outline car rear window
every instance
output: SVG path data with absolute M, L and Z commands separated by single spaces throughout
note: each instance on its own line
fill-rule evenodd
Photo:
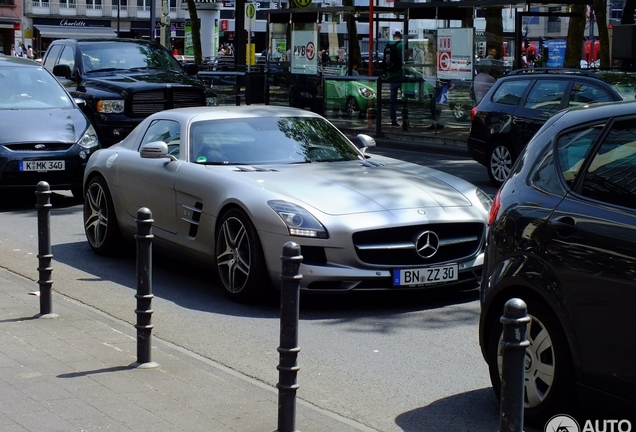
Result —
M 604 89 L 592 83 L 578 81 L 574 83 L 570 96 L 569 105 L 570 107 L 599 102 L 609 102 L 615 99 Z
M 493 102 L 508 105 L 517 105 L 525 91 L 532 81 L 533 80 L 512 80 L 508 81 L 502 82 L 493 95 L 492 100 Z
M 588 168 L 582 184 L 581 192 L 585 196 L 604 202 L 634 209 L 636 205 L 636 132 L 635 119 L 616 122 L 593 158 Z
M 527 97 L 524 106 L 528 108 L 555 113 L 560 110 L 564 92 L 569 82 L 565 80 L 560 80 L 540 79 L 534 84 Z
M 559 167 L 563 178 L 568 186 L 572 187 L 590 149 L 602 131 L 602 125 L 596 125 L 582 129 L 570 132 L 561 136 L 558 140 L 557 146 Z

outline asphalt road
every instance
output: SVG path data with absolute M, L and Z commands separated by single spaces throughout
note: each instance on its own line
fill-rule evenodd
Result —
M 498 404 L 490 387 L 486 365 L 480 354 L 477 338 L 479 308 L 477 291 L 454 293 L 439 291 L 362 294 L 339 296 L 302 296 L 299 335 L 299 386 L 298 397 L 323 408 L 354 419 L 380 431 L 495 431 L 498 427 Z M 265 304 L 250 306 L 232 303 L 224 297 L 209 269 L 200 268 L 174 259 L 155 255 L 153 266 L 153 336 L 169 341 L 273 386 L 278 382 L 279 305 L 276 298 Z M 105 258 L 93 254 L 84 238 L 81 205 L 67 194 L 56 194 L 52 196 L 51 224 L 54 291 L 95 307 L 132 325 L 135 321 L 135 269 L 134 248 L 117 258 Z M 34 196 L 22 198 L 5 198 L 0 203 L 0 265 L 37 281 L 37 214 Z M 396 155 L 416 162 L 420 161 L 462 176 L 480 176 L 487 182 L 486 173 L 472 161 L 455 156 L 378 149 L 377 152 Z

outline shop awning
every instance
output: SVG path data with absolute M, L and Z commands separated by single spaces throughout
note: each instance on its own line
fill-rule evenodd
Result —
M 61 26 L 41 25 L 37 24 L 33 26 L 38 29 L 41 37 L 58 39 L 69 38 L 77 39 L 84 38 L 116 38 L 117 36 L 116 32 L 109 27 L 79 27 L 71 26 L 65 27 Z

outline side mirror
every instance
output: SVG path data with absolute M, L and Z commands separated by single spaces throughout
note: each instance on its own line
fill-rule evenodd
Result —
M 70 66 L 66 64 L 59 64 L 54 66 L 53 71 L 53 75 L 57 77 L 62 77 L 66 79 L 72 79 Z
M 365 134 L 359 134 L 354 138 L 353 137 L 352 141 L 356 147 L 363 151 L 364 154 L 364 151 L 368 148 L 375 147 L 376 143 L 374 139 L 370 136 Z
M 85 100 L 80 98 L 73 98 L 74 102 L 78 105 L 78 107 L 82 109 L 86 107 L 86 105 L 87 105 Z
M 192 75 L 194 76 L 198 74 L 199 70 L 197 65 L 193 63 L 188 63 L 184 64 L 184 70 L 188 75 Z
M 140 150 L 140 154 L 142 158 L 154 159 L 167 158 L 176 161 L 177 159 L 172 155 L 168 154 L 168 146 L 165 142 L 161 141 L 148 142 L 150 143 L 143 144 Z

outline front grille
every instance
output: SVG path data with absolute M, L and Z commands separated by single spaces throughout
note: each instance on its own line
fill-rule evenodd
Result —
M 130 116 L 137 117 L 146 117 L 154 113 L 168 109 L 199 106 L 205 106 L 205 95 L 202 89 L 194 88 L 175 88 L 171 87 L 163 89 L 143 91 L 132 93 L 129 100 L 130 106 L 129 110 Z
M 33 151 L 38 152 L 61 151 L 65 151 L 71 148 L 75 143 L 17 143 L 15 144 L 5 144 L 4 147 L 9 150 L 14 151 Z M 44 148 L 36 148 L 37 145 L 44 145 Z
M 479 252 L 482 244 L 484 229 L 484 225 L 480 223 L 449 223 L 447 224 L 434 224 L 382 229 L 359 232 L 353 234 L 353 240 L 358 258 L 365 263 L 373 265 L 398 266 L 431 265 L 439 263 L 456 262 L 475 255 Z M 439 246 L 435 254 L 429 258 L 424 258 L 417 253 L 416 246 L 417 238 L 426 231 L 431 231 L 436 234 L 439 239 Z

